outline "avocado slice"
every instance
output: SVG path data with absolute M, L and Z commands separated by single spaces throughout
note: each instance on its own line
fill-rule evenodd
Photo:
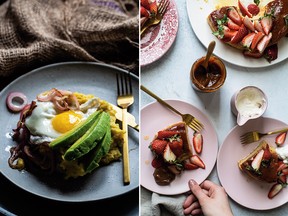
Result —
M 110 148 L 112 140 L 111 137 L 111 132 L 110 125 L 108 129 L 105 134 L 105 135 L 99 144 L 85 156 L 84 168 L 86 173 L 90 173 L 96 168 L 100 166 L 99 163 L 102 157 L 106 155 L 108 152 Z
M 64 159 L 69 161 L 77 159 L 86 154 L 91 150 L 101 141 L 104 136 L 106 132 L 108 127 L 110 127 L 110 116 L 109 114 L 105 112 L 101 112 L 100 115 L 86 133 L 75 142 L 64 154 Z
M 102 111 L 96 111 L 90 115 L 87 119 L 79 124 L 74 128 L 66 133 L 60 136 L 51 142 L 50 141 L 49 147 L 52 147 L 50 148 L 55 149 L 61 147 L 68 146 L 72 144 L 86 133 L 86 132 L 93 124 L 99 117 Z

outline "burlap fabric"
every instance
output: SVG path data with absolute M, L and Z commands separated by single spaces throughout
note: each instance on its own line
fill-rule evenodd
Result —
M 138 0 L 10 0 L 2 1 L 0 7 L 0 77 L 17 76 L 36 68 L 45 65 L 58 62 L 73 61 L 89 61 L 107 63 L 117 66 L 138 74 L 139 62 L 139 35 Z

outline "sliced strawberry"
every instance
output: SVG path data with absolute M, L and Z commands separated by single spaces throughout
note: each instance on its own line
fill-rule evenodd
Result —
M 150 3 L 150 7 L 149 10 L 151 14 L 157 14 L 158 10 L 157 2 L 155 1 Z
M 269 146 L 267 145 L 266 149 L 264 150 L 263 159 L 264 160 L 265 160 L 269 161 L 271 158 L 272 154 L 271 154 Z
M 236 7 L 230 7 L 228 10 L 227 15 L 231 20 L 239 26 L 241 26 L 242 22 L 242 19 L 240 15 L 236 9 L 234 8 Z
M 168 141 L 164 140 L 157 139 L 153 140 L 150 146 L 151 151 L 155 152 L 158 155 L 162 155 L 168 143 Z
M 262 148 L 255 157 L 252 162 L 251 165 L 254 170 L 259 170 L 259 169 L 261 165 L 262 159 L 264 154 L 264 150 Z
M 273 185 L 270 190 L 268 194 L 268 198 L 272 199 L 274 197 L 283 189 L 283 185 L 278 183 L 277 183 Z
M 252 18 L 252 15 L 249 11 L 247 7 L 246 9 L 246 6 L 239 0 L 238 1 L 238 5 L 241 12 L 243 16 L 249 16 L 247 17 Z
M 167 139 L 175 135 L 180 133 L 179 131 L 171 130 L 161 130 L 163 131 L 159 131 L 157 135 L 157 138 L 160 139 Z
M 154 157 L 151 163 L 152 167 L 157 168 L 161 167 L 165 164 L 163 158 L 164 157 L 156 156 L 158 157 Z
M 222 27 L 224 28 L 224 35 L 223 39 L 228 41 L 232 40 L 230 39 L 232 38 L 236 35 L 238 31 L 229 29 L 227 26 Z
M 231 43 L 236 44 L 242 41 L 242 40 L 248 33 L 248 31 L 244 24 L 242 24 L 236 35 L 231 39 Z
M 142 6 L 140 8 L 140 16 L 143 17 L 149 17 L 150 15 L 147 9 Z
M 243 38 L 241 42 L 244 47 L 249 49 L 252 43 L 252 41 L 255 35 L 256 35 L 253 31 L 252 33 L 250 33 Z
M 259 32 L 265 33 L 264 32 L 264 31 L 261 24 L 259 20 L 255 20 L 253 21 L 255 29 L 256 30 Z
M 260 32 L 258 32 L 255 36 L 252 41 L 251 48 L 253 51 L 257 46 L 257 45 L 260 41 L 265 35 L 264 33 Z
M 142 6 L 148 10 L 150 10 L 150 4 L 149 0 L 141 0 L 140 5 L 141 3 L 141 7 Z
M 246 16 L 243 18 L 243 22 L 246 27 L 251 31 L 254 32 L 255 30 L 255 28 L 253 22 L 248 18 L 250 17 Z
M 176 156 L 171 149 L 169 145 L 166 145 L 165 149 L 164 150 L 163 156 L 164 160 L 165 161 L 169 163 L 174 163 L 176 159 Z
M 193 145 L 194 149 L 197 154 L 201 154 L 203 147 L 203 137 L 201 133 L 199 132 L 195 132 L 197 133 L 194 133 L 192 140 Z
M 287 175 L 288 175 L 288 168 L 284 168 L 286 169 L 282 169 L 282 174 Z
M 194 170 L 199 168 L 199 166 L 194 164 L 189 161 L 190 162 L 185 161 L 184 164 L 184 169 L 189 170 Z
M 277 146 L 279 146 L 283 145 L 286 139 L 287 132 L 283 132 L 279 134 L 276 136 L 275 142 Z
M 230 19 L 229 18 L 227 24 L 229 29 L 234 30 L 239 30 L 240 26 L 238 25 Z
M 174 140 L 168 143 L 170 147 L 170 148 L 177 157 L 178 157 L 183 154 L 183 140 L 180 138 L 176 139 L 178 140 Z
M 273 23 L 272 17 L 270 16 L 267 16 L 263 17 L 260 21 L 262 27 L 265 34 L 268 35 L 270 33 Z
M 205 169 L 206 166 L 205 165 L 201 158 L 197 155 L 192 155 L 190 158 L 190 162 L 195 165 L 196 165 L 201 168 L 204 169 Z
M 256 16 L 260 11 L 260 8 L 255 4 L 249 4 L 247 8 L 248 10 L 252 15 L 252 16 Z
M 267 35 L 265 35 L 257 45 L 257 50 L 261 53 L 263 53 L 266 48 L 268 45 L 272 37 L 272 33 L 271 32 Z
M 281 162 L 278 162 L 279 166 L 277 170 L 278 173 L 282 172 L 282 170 L 286 169 L 288 166 L 287 164 L 283 163 L 283 161 L 279 161 Z

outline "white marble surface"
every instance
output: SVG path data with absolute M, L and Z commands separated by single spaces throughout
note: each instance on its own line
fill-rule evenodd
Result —
M 228 133 L 236 124 L 236 119 L 230 110 L 230 99 L 235 92 L 245 86 L 254 85 L 260 88 L 267 94 L 268 100 L 268 108 L 263 116 L 278 119 L 284 122 L 288 123 L 288 80 L 287 73 L 288 59 L 282 62 L 273 66 L 259 69 L 245 68 L 235 66 L 229 63 L 225 62 L 227 69 L 227 77 L 224 85 L 217 93 L 200 93 L 195 91 L 192 87 L 189 78 L 190 68 L 194 61 L 206 53 L 206 49 L 199 41 L 194 33 L 189 21 L 187 13 L 185 0 L 176 0 L 179 16 L 179 27 L 176 39 L 173 45 L 163 57 L 150 65 L 141 68 L 141 83 L 159 96 L 164 99 L 180 99 L 188 102 L 202 110 L 212 121 L 218 134 L 219 146 L 220 147 Z M 257 211 L 246 208 L 242 206 L 230 199 L 230 202 L 234 215 L 280 215 L 288 215 L 288 206 L 287 204 L 272 210 L 264 211 Z M 141 215 L 150 215 L 153 213 L 150 206 L 152 202 L 151 199 L 152 193 L 141 187 Z M 155 100 L 141 90 L 141 107 L 142 107 Z M 220 184 L 217 174 L 216 165 L 208 179 Z M 164 213 L 160 215 L 170 215 Z M 178 198 L 182 201 L 183 197 Z

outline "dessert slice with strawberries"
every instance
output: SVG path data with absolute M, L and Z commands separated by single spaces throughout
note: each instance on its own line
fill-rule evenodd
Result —
M 245 56 L 257 58 L 264 57 L 269 61 L 275 60 L 278 56 L 278 50 L 277 43 L 288 34 L 288 4 L 283 0 L 275 0 L 268 3 L 265 7 L 265 11 L 263 14 L 259 14 L 260 8 L 254 3 L 250 4 L 247 6 L 240 0 L 238 0 L 238 6 L 225 6 L 210 13 L 207 20 L 210 27 L 216 37 L 223 42 L 242 51 Z
M 274 183 L 269 192 L 268 195 L 269 198 L 272 198 L 282 190 L 282 188 L 286 187 L 287 183 L 288 165 L 284 163 L 282 159 L 278 155 L 276 149 L 268 144 L 264 139 L 250 154 L 238 161 L 238 166 L 241 171 L 249 176 L 255 180 L 270 183 Z
M 205 165 L 201 158 L 197 154 L 193 154 L 193 150 L 188 134 L 188 128 L 184 122 L 178 122 L 162 130 L 158 131 L 153 140 L 150 144 L 149 147 L 152 152 L 154 156 L 152 163 L 152 165 L 155 169 L 153 175 L 155 180 L 157 184 L 162 185 L 168 185 L 175 179 L 176 175 L 180 175 L 182 171 L 187 170 L 192 170 L 200 168 L 205 169 Z M 201 152 L 203 142 L 201 134 L 197 134 L 197 138 L 194 138 L 193 145 L 197 147 L 197 152 Z

